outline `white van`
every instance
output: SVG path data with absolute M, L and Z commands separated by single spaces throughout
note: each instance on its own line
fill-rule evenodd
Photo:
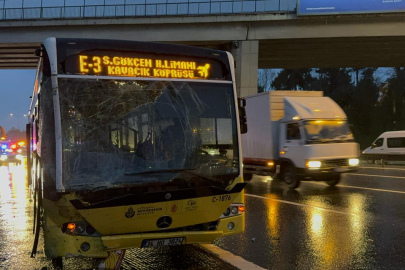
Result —
M 382 134 L 374 141 L 372 145 L 363 151 L 363 154 L 377 155 L 381 154 L 382 155 L 392 155 L 405 154 L 405 131 L 389 131 L 391 132 L 386 132 Z

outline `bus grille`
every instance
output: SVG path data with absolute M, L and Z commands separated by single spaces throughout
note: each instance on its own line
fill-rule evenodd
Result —
M 348 160 L 346 159 L 336 159 L 332 160 L 326 160 L 322 162 L 322 168 L 332 168 L 348 166 Z
M 217 230 L 217 227 L 219 223 L 218 221 L 212 221 L 214 222 L 202 223 L 204 224 L 199 224 L 183 227 L 176 228 L 172 229 L 161 230 L 157 231 L 150 231 L 147 233 L 166 233 L 170 232 L 189 231 L 213 231 Z

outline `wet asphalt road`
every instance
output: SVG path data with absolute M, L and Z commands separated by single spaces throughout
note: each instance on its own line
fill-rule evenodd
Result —
M 366 164 L 358 172 L 344 175 L 340 184 L 334 188 L 320 182 L 303 182 L 297 190 L 289 191 L 282 183 L 265 177 L 255 176 L 246 188 L 246 230 L 244 234 L 221 239 L 217 241 L 217 245 L 258 265 L 268 269 L 405 269 L 405 167 L 395 166 L 384 167 Z
M 405 166 L 388 166 L 384 168 L 374 165 L 364 165 L 357 173 L 345 175 L 338 187 L 328 187 L 325 183 L 305 182 L 295 191 L 290 191 L 280 182 L 256 175 L 246 188 L 246 232 L 242 235 L 222 238 L 217 241 L 217 245 L 262 267 L 269 269 L 405 269 Z M 0 166 L 0 269 L 51 269 L 49 260 L 45 258 L 41 248 L 35 259 L 30 258 L 33 237 L 32 232 L 32 204 L 29 199 L 24 166 Z M 196 248 L 181 247 L 177 249 L 164 249 L 147 252 L 139 250 L 133 250 L 127 253 L 123 269 L 233 269 Z M 65 261 L 67 269 L 88 269 L 94 267 L 95 261 L 71 259 Z M 165 263 L 155 258 L 165 258 Z

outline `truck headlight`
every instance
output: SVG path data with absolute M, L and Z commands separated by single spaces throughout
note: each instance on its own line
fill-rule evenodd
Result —
M 349 159 L 349 165 L 351 166 L 355 166 L 359 165 L 359 159 Z
M 0 160 L 3 161 L 7 160 L 8 156 L 7 158 L 7 155 L 1 155 Z
M 306 165 L 307 165 L 307 168 L 320 168 L 322 164 L 320 161 L 308 161 Z

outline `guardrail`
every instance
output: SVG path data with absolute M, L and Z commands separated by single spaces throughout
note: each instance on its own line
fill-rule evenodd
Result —
M 87 18 L 120 17 L 165 16 L 186 15 L 200 15 L 223 14 L 256 13 L 289 13 L 296 12 L 296 1 L 292 0 L 212 0 L 208 1 L 200 0 L 145 0 L 140 4 L 95 5 L 69 6 L 56 6 L 22 7 L 16 8 L 6 7 L 0 8 L 0 20 L 46 19 L 64 19 Z
M 405 161 L 405 155 L 395 154 L 389 154 L 391 155 L 385 154 L 361 154 L 360 159 L 364 161 L 369 161 L 375 164 L 377 160 L 378 161 L 381 162 L 381 166 L 384 167 L 386 164 L 386 162 L 393 161 Z

